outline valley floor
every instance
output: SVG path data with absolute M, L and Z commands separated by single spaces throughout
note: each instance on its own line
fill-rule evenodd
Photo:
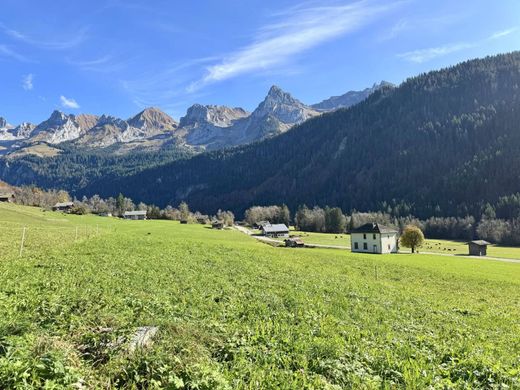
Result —
M 126 221 L 90 216 L 70 216 L 11 205 L 0 205 L 0 314 L 0 388 L 111 388 L 265 389 L 416 388 L 520 388 L 520 264 L 433 255 L 359 255 L 345 250 L 273 248 L 235 230 L 216 231 L 201 225 L 184 225 L 168 221 Z M 159 328 L 150 346 L 131 352 L 127 346 L 138 328 L 145 325 Z M 25 226 L 25 240 L 20 257 L 21 239 Z

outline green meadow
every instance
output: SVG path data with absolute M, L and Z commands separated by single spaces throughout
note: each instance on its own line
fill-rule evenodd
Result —
M 520 264 L 470 258 L 429 255 L 362 255 L 335 249 L 295 249 L 271 247 L 234 230 L 217 231 L 202 225 L 184 225 L 169 221 L 127 221 L 91 216 L 71 216 L 12 205 L 0 205 L 0 389 L 118 388 L 139 389 L 426 389 L 520 388 Z M 138 326 L 159 327 L 151 345 L 132 351 L 127 347 Z M 21 257 L 19 251 L 24 225 L 27 233 Z

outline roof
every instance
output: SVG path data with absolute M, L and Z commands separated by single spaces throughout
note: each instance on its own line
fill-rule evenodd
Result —
M 484 240 L 473 240 L 475 241 L 471 241 L 467 244 L 473 244 L 481 246 L 491 245 L 490 243 Z
M 288 232 L 289 230 L 289 228 L 284 224 L 275 224 L 271 225 L 268 225 L 262 226 L 262 230 L 267 233 L 273 233 Z
M 14 197 L 14 194 L 12 193 L 0 193 L 0 198 L 5 198 Z
M 393 228 L 389 227 L 388 227 L 378 223 L 367 223 L 357 228 L 352 230 L 351 233 L 396 233 L 399 231 Z
M 59 202 L 61 203 L 56 203 L 54 207 L 56 208 L 65 207 L 70 207 L 74 206 L 74 203 L 72 202 Z
M 124 216 L 133 216 L 146 215 L 147 213 L 147 211 L 145 210 L 137 210 L 135 211 L 126 211 L 124 214 Z

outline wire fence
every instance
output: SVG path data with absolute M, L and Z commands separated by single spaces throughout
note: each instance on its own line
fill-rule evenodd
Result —
M 16 222 L 0 221 L 0 260 L 7 258 L 28 256 L 32 254 L 41 253 L 42 250 L 63 247 L 84 240 L 96 237 L 108 232 L 108 228 L 103 228 L 97 225 L 56 226 L 40 226 L 24 225 Z

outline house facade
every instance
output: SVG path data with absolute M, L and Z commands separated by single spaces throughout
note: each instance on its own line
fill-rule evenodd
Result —
M 123 214 L 123 218 L 125 219 L 134 220 L 146 220 L 147 218 L 147 211 L 145 210 L 139 210 L 135 211 L 127 211 Z
M 361 226 L 351 232 L 351 252 L 368 253 L 376 253 L 380 254 L 389 253 L 397 253 L 398 249 L 397 241 L 398 239 L 398 230 L 376 223 L 368 223 Z

